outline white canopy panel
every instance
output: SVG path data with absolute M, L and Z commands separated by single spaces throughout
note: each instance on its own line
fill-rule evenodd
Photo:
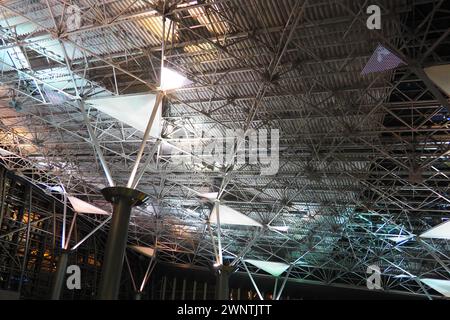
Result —
M 450 297 L 450 280 L 433 279 L 429 278 L 425 278 L 420 280 L 428 286 L 437 291 L 446 297 Z
M 289 228 L 289 226 L 269 226 L 270 231 L 271 230 L 275 230 L 281 232 L 288 232 Z
M 447 239 L 450 239 L 450 220 L 436 226 L 421 234 L 420 237 L 425 238 Z
M 165 91 L 167 90 L 171 90 L 180 88 L 188 84 L 193 83 L 187 79 L 187 78 L 175 71 L 169 68 L 165 67 L 162 68 L 161 79 L 161 85 L 160 89 Z
M 65 191 L 63 187 L 59 185 L 55 185 L 57 186 L 46 186 L 48 190 L 61 193 L 65 193 L 63 192 Z
M 200 197 L 206 198 L 212 200 L 217 199 L 218 195 L 218 192 L 211 192 L 207 193 L 199 193 Z
M 140 94 L 136 95 L 127 95 L 103 98 L 88 99 L 86 102 L 92 104 L 95 108 L 128 125 L 142 132 L 144 132 L 146 128 L 155 104 L 156 98 L 156 94 Z M 150 137 L 160 137 L 161 129 L 161 108 L 159 104 L 158 107 L 157 113 L 152 125 L 150 132 Z
M 274 277 L 278 277 L 279 276 L 289 268 L 289 265 L 284 263 L 278 262 L 264 261 L 260 260 L 246 259 L 245 262 L 247 262 L 257 267 L 274 276 Z
M 72 196 L 68 196 L 68 200 L 69 200 L 73 208 L 77 213 L 96 214 L 109 215 L 110 213 L 86 202 L 82 200 Z
M 227 206 L 218 204 L 216 203 L 213 209 L 209 219 L 210 223 L 217 224 L 217 215 L 216 213 L 217 205 L 219 205 L 219 218 L 220 224 L 236 225 L 240 225 L 253 226 L 262 227 L 262 224 L 247 216 Z
M 425 72 L 432 81 L 449 96 L 450 96 L 450 64 L 446 64 L 448 65 L 441 65 L 429 67 L 424 69 Z
M 5 156 L 14 155 L 13 153 L 5 149 L 1 148 L 0 149 L 0 154 L 1 156 Z
M 134 246 L 128 246 L 137 252 L 141 253 L 142 254 L 149 257 L 153 257 L 154 253 L 154 249 L 150 247 L 138 246 L 132 245 Z

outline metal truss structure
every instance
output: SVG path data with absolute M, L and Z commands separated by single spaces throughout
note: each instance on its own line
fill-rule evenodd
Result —
M 109 206 L 99 191 L 109 184 L 102 169 L 107 165 L 116 184 L 125 186 L 136 159 L 143 134 L 82 102 L 91 97 L 154 91 L 158 86 L 163 45 L 166 65 L 185 75 L 192 83 L 165 96 L 163 103 L 163 130 L 160 139 L 149 139 L 144 155 L 143 175 L 137 188 L 148 195 L 149 202 L 133 211 L 129 232 L 129 243 L 157 247 L 157 261 L 211 267 L 217 253 L 215 242 L 221 240 L 223 260 L 252 275 L 265 272 L 242 262 L 247 259 L 284 262 L 290 266 L 285 276 L 302 282 L 366 288 L 367 266 L 380 266 L 384 291 L 405 292 L 432 298 L 439 295 L 419 281 L 422 277 L 450 279 L 449 240 L 419 239 L 418 235 L 450 217 L 449 100 L 422 71 L 425 66 L 450 63 L 448 9 L 444 0 L 377 0 L 382 12 L 382 30 L 369 30 L 366 25 L 368 1 L 338 0 L 196 0 L 99 0 L 9 0 L 0 2 L 1 67 L 0 156 L 5 166 L 39 187 L 63 185 L 68 192 L 107 210 Z M 179 165 L 179 157 L 191 156 L 191 146 L 210 143 L 204 132 L 221 137 L 229 129 L 280 129 L 278 172 L 274 175 L 261 175 L 259 165 L 216 166 L 206 162 Z M 220 225 L 220 239 L 215 237 L 217 226 L 207 224 L 213 206 L 197 196 L 201 193 L 219 192 L 220 202 L 262 223 L 262 228 Z M 406 63 L 393 71 L 361 76 L 361 71 L 379 42 L 393 51 Z M 81 10 L 81 26 L 68 28 L 67 11 L 74 4 Z M 286 232 L 268 226 L 289 226 Z
M 18 297 L 29 299 L 44 299 L 49 298 L 57 263 L 61 250 L 63 220 L 69 220 L 73 246 L 78 242 L 83 241 L 83 246 L 73 251 L 69 259 L 70 263 L 78 265 L 88 276 L 82 277 L 81 282 L 82 290 L 74 290 L 65 294 L 65 298 L 90 299 L 95 293 L 99 277 L 104 245 L 104 236 L 86 237 L 98 223 L 95 219 L 76 219 L 70 209 L 64 211 L 62 201 L 45 193 L 38 187 L 31 184 L 26 180 L 0 167 L 0 196 L 1 201 L 0 212 L 0 290 L 6 290 Z

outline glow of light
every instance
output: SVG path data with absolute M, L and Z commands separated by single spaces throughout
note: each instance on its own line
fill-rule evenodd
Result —
M 188 83 L 188 79 L 182 75 L 175 71 L 165 67 L 162 68 L 161 77 L 161 83 L 160 90 L 166 91 L 180 88 Z

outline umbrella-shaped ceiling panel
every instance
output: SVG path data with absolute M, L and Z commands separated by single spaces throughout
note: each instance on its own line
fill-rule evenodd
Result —
M 88 99 L 86 103 L 92 104 L 95 108 L 124 123 L 144 133 L 151 115 L 154 107 L 158 108 L 155 119 L 154 118 L 150 132 L 150 137 L 160 137 L 161 129 L 161 123 L 162 117 L 160 104 L 155 107 L 156 95 L 154 94 L 140 94 L 136 95 L 127 95 L 112 97 Z
M 94 214 L 109 215 L 110 213 L 86 202 L 82 200 L 72 196 L 68 196 L 68 199 L 73 208 L 75 212 L 79 213 Z
M 450 221 L 446 221 L 446 222 L 440 224 L 432 228 L 425 232 L 420 235 L 421 238 L 427 238 L 446 239 L 450 239 Z
M 262 227 L 262 224 L 247 216 L 227 206 L 216 203 L 211 213 L 210 218 L 210 223 L 217 224 L 217 206 L 219 206 L 219 220 L 220 224 L 237 225 L 254 226 L 258 227 Z
M 257 267 L 274 276 L 274 277 L 278 277 L 279 276 L 289 268 L 289 265 L 284 263 L 278 262 L 264 261 L 260 260 L 246 259 L 245 262 L 247 262 Z

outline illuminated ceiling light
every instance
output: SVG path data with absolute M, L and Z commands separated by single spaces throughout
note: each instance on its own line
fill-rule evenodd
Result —
M 161 77 L 161 81 L 160 90 L 165 91 L 174 90 L 182 87 L 190 82 L 187 78 L 175 71 L 166 67 L 162 67 Z
M 104 210 L 101 209 L 82 200 L 72 196 L 68 196 L 68 200 L 69 200 L 75 212 L 79 213 L 94 214 L 109 215 L 109 213 Z
M 221 225 L 240 225 L 251 226 L 262 227 L 262 224 L 247 216 L 229 207 L 223 205 L 219 205 L 219 220 Z M 209 221 L 213 224 L 217 224 L 216 206 L 219 204 L 216 204 L 213 209 Z
M 153 257 L 155 252 L 155 250 L 154 249 L 150 247 L 139 246 L 131 245 L 133 246 L 129 246 L 129 247 L 137 252 L 142 254 L 148 257 Z
M 260 260 L 246 259 L 245 262 L 247 262 L 257 267 L 274 276 L 274 277 L 278 277 L 279 276 L 289 268 L 289 265 L 284 263 L 278 262 L 264 261 Z
M 440 293 L 446 297 L 450 297 L 450 280 L 433 279 L 429 278 L 420 279 L 420 281 L 424 283 L 428 286 Z
M 5 149 L 1 148 L 0 149 L 0 154 L 1 156 L 5 156 L 14 155 L 13 153 Z
M 427 238 L 446 239 L 450 239 L 450 220 L 449 220 L 434 227 L 425 232 L 420 235 L 421 238 Z

